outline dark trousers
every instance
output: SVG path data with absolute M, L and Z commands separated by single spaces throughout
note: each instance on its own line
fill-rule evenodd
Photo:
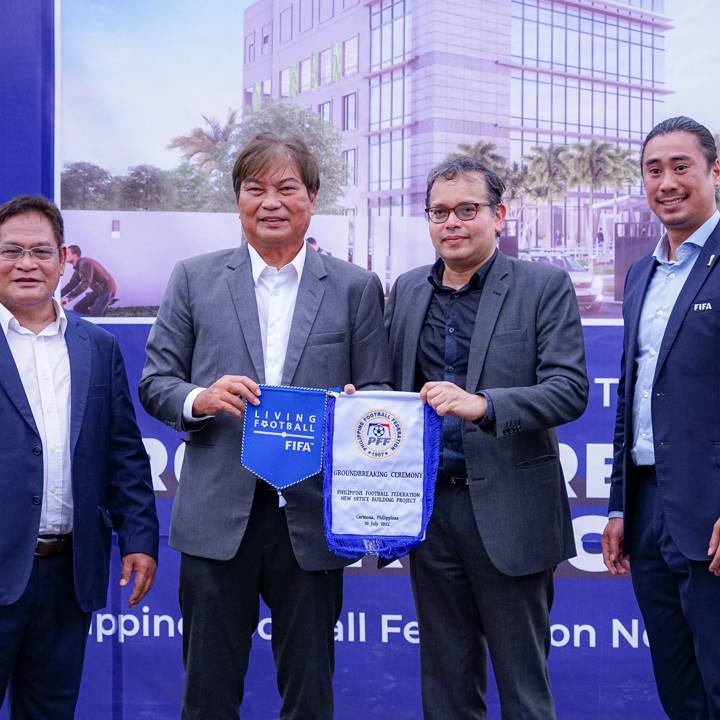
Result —
M 229 561 L 218 561 L 182 554 L 180 577 L 180 603 L 184 622 L 183 653 L 186 675 L 182 717 L 186 720 L 237 720 L 242 699 L 252 637 L 258 623 L 260 596 L 270 609 L 272 617 L 272 648 L 277 670 L 277 681 L 282 700 L 280 716 L 281 720 L 331 720 L 333 713 L 334 628 L 340 614 L 342 602 L 342 570 L 312 572 L 303 570 L 298 565 L 291 546 L 284 509 L 278 507 L 278 494 L 264 483 L 258 482 L 249 523 L 237 554 Z
M 420 630 L 422 700 L 425 720 L 483 720 L 488 716 L 484 697 L 486 690 L 486 654 L 489 649 L 498 688 L 503 718 L 548 720 L 556 717 L 548 680 L 547 659 L 550 645 L 549 614 L 553 596 L 553 578 L 550 570 L 526 576 L 513 577 L 500 573 L 489 559 L 477 529 L 467 486 L 449 486 L 439 483 L 436 490 L 435 505 L 426 540 L 411 553 L 411 577 Z
M 10 717 L 14 720 L 73 720 L 80 686 L 86 640 L 91 616 L 81 610 L 76 600 L 72 568 L 72 552 L 69 548 L 58 555 L 34 559 L 33 568 L 27 587 L 19 600 L 11 605 L 0 606 L 0 706 L 9 683 Z
M 663 708 L 672 720 L 691 720 L 720 719 L 720 578 L 708 572 L 709 561 L 702 562 L 689 560 L 680 552 L 667 531 L 657 484 L 648 478 L 640 481 L 631 477 L 634 487 L 631 534 L 625 542 L 630 557 L 633 585 L 648 635 L 655 679 Z

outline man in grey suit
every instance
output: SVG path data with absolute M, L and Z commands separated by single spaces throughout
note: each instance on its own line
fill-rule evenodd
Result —
M 241 223 L 249 245 L 181 261 L 174 270 L 150 338 L 139 392 L 145 409 L 168 425 L 186 432 L 186 450 L 172 518 L 170 544 L 181 551 L 180 600 L 184 620 L 183 651 L 186 675 L 182 718 L 221 720 L 238 717 L 252 636 L 258 621 L 260 596 L 272 612 L 272 645 L 282 703 L 282 720 L 329 720 L 333 714 L 332 686 L 334 631 L 342 603 L 342 568 L 350 562 L 329 552 L 324 541 L 322 483 L 319 474 L 283 491 L 284 498 L 241 466 L 242 417 L 246 402 L 261 404 L 260 383 L 324 388 L 352 384 L 358 388 L 388 383 L 390 372 L 382 314 L 383 297 L 378 277 L 346 262 L 308 250 L 304 241 L 319 186 L 318 164 L 301 141 L 264 134 L 245 146 L 234 165 L 233 182 Z
M 420 628 L 422 696 L 425 720 L 474 719 L 486 718 L 486 649 L 490 651 L 504 718 L 555 718 L 555 709 L 548 681 L 549 615 L 553 594 L 553 570 L 558 563 L 575 554 L 573 531 L 554 427 L 577 418 L 585 408 L 588 390 L 581 323 L 570 277 L 558 268 L 510 259 L 497 251 L 496 238 L 503 226 L 506 209 L 502 202 L 503 182 L 495 173 L 467 156 L 441 164 L 429 174 L 426 202 L 431 239 L 440 259 L 431 267 L 420 267 L 397 278 L 386 311 L 396 390 L 416 390 L 443 418 L 442 452 L 433 512 L 426 540 L 411 553 L 411 579 Z

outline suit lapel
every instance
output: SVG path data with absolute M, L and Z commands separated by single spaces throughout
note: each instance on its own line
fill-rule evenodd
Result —
M 655 375 L 657 379 L 692 302 L 717 263 L 720 252 L 720 222 L 703 247 L 679 295 L 670 315 L 660 348 Z M 715 256 L 710 268 L 707 264 L 711 255 Z
M 637 351 L 637 339 L 641 312 L 647 288 L 655 270 L 656 262 L 654 257 L 650 255 L 638 261 L 637 279 L 633 282 L 632 286 L 627 285 L 623 302 L 625 314 L 624 321 L 627 327 L 627 340 L 625 348 L 625 369 L 627 382 L 631 383 L 634 376 L 633 368 Z
M 291 385 L 311 329 L 315 321 L 324 294 L 323 279 L 327 274 L 321 257 L 309 248 L 306 253 L 306 258 L 298 290 L 282 375 L 282 383 Z
M 468 368 L 466 382 L 466 391 L 475 393 L 480 380 L 490 340 L 509 287 L 506 278 L 510 270 L 510 262 L 503 254 L 498 251 L 485 283 L 479 303 L 469 351 Z
M 420 336 L 427 312 L 433 293 L 431 284 L 423 277 L 423 282 L 410 290 L 405 306 L 407 311 L 404 321 L 404 334 L 402 356 L 402 375 L 400 389 L 410 390 L 414 389 L 416 366 Z
M 26 421 L 32 430 L 39 436 L 39 433 L 34 420 L 31 409 L 14 360 L 5 335 L 0 330 L 0 383 L 10 399 L 17 409 L 22 418 Z
M 71 383 L 71 413 L 70 436 L 70 453 L 73 454 L 78 439 L 84 416 L 86 406 L 91 374 L 92 355 L 89 337 L 77 318 L 68 313 L 65 340 L 68 352 Z
M 238 249 L 232 261 L 227 265 L 229 272 L 227 278 L 227 282 L 238 319 L 242 336 L 255 371 L 255 376 L 260 384 L 265 382 L 264 363 L 262 343 L 251 263 L 247 246 L 244 245 Z

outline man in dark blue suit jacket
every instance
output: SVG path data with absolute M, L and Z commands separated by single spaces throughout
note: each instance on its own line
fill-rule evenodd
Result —
M 720 718 L 720 268 L 720 218 L 714 197 L 720 182 L 720 166 L 712 133 L 692 119 L 678 116 L 658 124 L 646 138 L 641 157 L 642 172 L 649 206 L 667 228 L 654 253 L 637 261 L 627 273 L 624 304 L 624 350 L 619 388 L 608 524 L 603 537 L 603 558 L 612 575 L 626 574 L 632 560 L 632 581 L 648 634 L 656 682 L 663 707 L 672 719 Z
M 123 563 L 120 584 L 127 585 L 136 574 L 129 605 L 137 604 L 151 587 L 155 571 L 158 545 L 158 524 L 148 460 L 135 419 L 122 358 L 116 341 L 111 334 L 71 314 L 66 315 L 52 297 L 65 266 L 62 217 L 55 205 L 37 196 L 20 196 L 0 206 L 0 417 L 3 423 L 0 456 L 0 705 L 10 680 L 10 717 L 61 720 L 74 717 L 91 612 L 105 605 L 112 529 L 117 530 Z

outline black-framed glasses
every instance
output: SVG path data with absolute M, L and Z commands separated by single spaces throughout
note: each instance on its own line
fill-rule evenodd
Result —
M 471 220 L 475 218 L 480 207 L 493 207 L 493 203 L 479 203 L 463 202 L 453 208 L 448 208 L 441 206 L 432 206 L 424 209 L 428 220 L 438 224 L 443 223 L 448 219 L 450 212 L 453 212 L 458 220 L 465 221 Z
M 56 247 L 41 245 L 28 249 L 15 245 L 0 245 L 0 261 L 17 262 L 27 253 L 32 258 L 40 262 L 50 262 L 56 257 L 58 250 Z

